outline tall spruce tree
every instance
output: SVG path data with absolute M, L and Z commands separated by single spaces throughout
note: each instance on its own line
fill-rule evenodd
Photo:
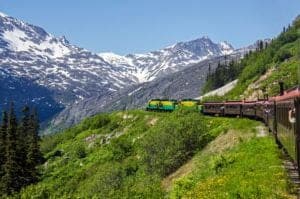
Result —
M 8 118 L 7 130 L 5 154 L 4 175 L 2 178 L 3 189 L 4 193 L 9 194 L 10 194 L 16 191 L 19 191 L 22 186 L 19 176 L 21 176 L 21 168 L 18 162 L 17 146 L 19 143 L 18 144 L 17 133 L 17 119 L 15 114 L 13 102 L 12 104 L 11 102 Z
M 22 172 L 20 176 L 19 176 L 22 186 L 29 184 L 30 184 L 30 170 L 28 170 L 27 159 L 28 148 L 29 144 L 29 140 L 28 140 L 30 132 L 30 110 L 28 106 L 24 106 L 22 110 L 22 118 L 19 125 L 17 133 L 18 144 L 17 146 L 18 162 L 22 169 L 21 172 Z
M 7 128 L 8 122 L 7 113 L 5 110 L 2 115 L 2 122 L 0 128 L 0 184 L 2 184 L 1 180 L 4 174 L 5 155 L 6 149 L 6 142 Z
M 30 183 L 33 183 L 37 181 L 38 179 L 38 172 L 37 167 L 42 161 L 42 155 L 40 151 L 39 144 L 39 134 L 38 136 L 39 124 L 38 119 L 37 112 L 35 109 L 31 115 L 30 114 L 29 127 L 30 127 L 28 137 L 28 146 L 27 161 L 28 169 L 30 173 Z

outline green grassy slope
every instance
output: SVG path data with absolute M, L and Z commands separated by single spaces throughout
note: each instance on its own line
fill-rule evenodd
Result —
M 42 175 L 40 183 L 29 187 L 23 190 L 21 194 L 24 198 L 30 197 L 37 198 L 57 197 L 104 198 L 161 198 L 164 193 L 160 185 L 162 178 L 174 171 L 193 155 L 197 151 L 204 147 L 209 141 L 213 139 L 214 135 L 210 135 L 206 129 L 205 119 L 195 112 L 176 112 L 171 114 L 140 111 L 123 112 L 113 113 L 109 115 L 98 115 L 92 118 L 87 119 L 77 126 L 59 134 L 44 138 L 42 144 L 42 149 L 46 157 L 47 161 L 41 168 Z
M 285 172 L 282 167 L 282 160 L 278 157 L 282 156 L 274 142 L 274 138 L 269 135 L 259 134 L 260 129 L 257 130 L 258 122 L 237 119 L 233 121 L 233 125 L 243 125 L 243 128 L 239 127 L 232 128 L 219 136 L 213 141 L 203 150 L 196 154 L 193 159 L 194 169 L 188 174 L 176 180 L 169 194 L 169 198 L 296 198 L 293 187 L 289 183 Z
M 281 194 L 287 194 L 287 183 L 283 168 L 279 166 L 280 162 L 277 148 L 270 137 L 259 140 L 254 139 L 253 144 L 248 142 L 246 138 L 237 139 L 239 143 L 245 143 L 239 147 L 246 152 L 240 152 L 239 148 L 234 148 L 232 152 L 223 156 L 209 155 L 201 157 L 202 151 L 206 150 L 215 138 L 226 133 L 230 128 L 243 132 L 247 129 L 253 129 L 258 123 L 245 119 L 204 117 L 195 112 L 180 111 L 172 113 L 159 113 L 140 111 L 130 111 L 126 112 L 117 112 L 110 114 L 101 114 L 85 120 L 80 124 L 62 133 L 45 137 L 40 145 L 47 161 L 40 168 L 42 175 L 39 183 L 30 186 L 22 190 L 20 194 L 23 198 L 163 198 L 168 196 L 177 198 L 179 192 L 187 197 L 194 193 L 201 194 L 196 188 L 200 179 L 208 180 L 216 174 L 211 172 L 216 168 L 211 167 L 211 164 L 200 167 L 195 170 L 192 186 L 180 183 L 184 186 L 175 186 L 169 194 L 162 185 L 162 181 L 192 158 L 196 154 L 200 162 L 211 162 L 211 158 L 220 158 L 212 165 L 219 165 L 218 161 L 223 165 L 222 157 L 229 161 L 233 158 L 234 164 L 227 163 L 231 166 L 222 166 L 218 169 L 220 175 L 228 167 L 233 171 L 240 171 L 240 166 L 231 167 L 239 162 L 242 166 L 249 161 L 243 155 L 252 156 L 255 150 L 261 153 L 260 157 L 253 157 L 248 167 L 252 172 L 253 176 L 246 176 L 252 181 L 268 177 L 263 183 L 271 183 L 275 180 L 280 182 L 273 185 L 278 185 Z M 261 188 L 255 184 L 250 184 L 254 190 Z M 258 165 L 254 166 L 261 158 L 267 158 Z M 237 192 L 242 192 L 243 188 L 234 190 Z M 275 171 L 281 175 L 272 176 Z M 225 143 L 219 143 L 218 147 L 222 147 Z M 262 172 L 266 175 L 257 178 Z M 211 169 L 213 170 L 205 170 L 206 166 Z M 229 172 L 227 177 L 231 177 Z

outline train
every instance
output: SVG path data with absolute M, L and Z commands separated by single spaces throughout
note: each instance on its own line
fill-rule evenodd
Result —
M 300 86 L 297 86 L 288 90 L 283 91 L 283 86 L 281 86 L 280 95 L 272 97 L 266 99 L 262 99 L 254 101 L 248 101 L 244 100 L 238 101 L 212 102 L 207 102 L 203 103 L 202 113 L 206 115 L 225 116 L 244 117 L 259 120 L 265 123 L 265 124 L 273 134 L 278 144 L 286 150 L 288 154 L 292 159 L 300 172 L 300 163 Z
M 179 100 L 171 99 L 152 99 L 147 103 L 146 110 L 149 111 L 154 111 L 171 112 L 175 110 L 182 109 L 186 110 L 190 110 L 201 111 L 202 104 L 201 106 L 200 101 L 201 100 L 191 99 L 184 99 L 177 101 Z
M 284 148 L 287 153 L 291 158 L 297 167 L 300 173 L 300 85 L 287 90 L 283 90 L 283 84 L 280 84 L 280 94 L 276 96 L 252 101 L 246 100 L 242 100 L 219 102 L 213 102 L 215 101 L 200 103 L 200 100 L 190 99 L 184 99 L 179 101 L 166 99 L 153 99 L 148 102 L 146 109 L 148 111 L 157 111 L 170 112 L 179 109 L 195 110 L 200 112 L 205 115 L 233 117 L 244 117 L 262 121 L 268 127 L 269 131 L 273 133 L 277 143 Z

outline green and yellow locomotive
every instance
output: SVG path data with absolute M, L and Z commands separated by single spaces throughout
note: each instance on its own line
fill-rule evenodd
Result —
M 148 103 L 147 107 L 146 108 L 147 111 L 161 111 L 170 112 L 175 110 L 176 108 L 177 110 L 177 100 L 160 99 L 151 99 Z
M 146 110 L 149 111 L 156 111 L 171 112 L 178 109 L 187 110 L 191 110 L 200 111 L 202 106 L 201 107 L 200 102 L 199 100 L 191 99 L 184 99 L 179 101 L 172 99 L 171 100 L 167 99 L 150 99 L 146 107 Z
M 186 110 L 191 110 L 200 111 L 201 109 L 200 101 L 195 99 L 181 99 L 183 100 L 179 101 L 179 105 L 177 106 L 181 109 Z

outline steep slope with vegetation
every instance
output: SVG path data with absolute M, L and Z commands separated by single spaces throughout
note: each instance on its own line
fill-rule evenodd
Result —
M 266 45 L 258 45 L 260 46 L 257 51 L 249 53 L 241 60 L 239 68 L 243 68 L 238 76 L 238 82 L 235 88 L 223 97 L 214 98 L 213 96 L 208 99 L 218 99 L 222 100 L 227 99 L 235 99 L 250 98 L 248 99 L 262 98 L 264 93 L 266 93 L 270 96 L 278 94 L 279 91 L 278 82 L 283 81 L 285 85 L 285 88 L 289 88 L 299 84 L 300 78 L 300 17 L 297 17 L 294 21 L 291 26 L 289 24 L 288 28 L 284 28 L 281 34 Z M 228 73 L 219 73 L 216 71 L 212 76 L 221 80 Z M 209 87 L 210 80 L 208 82 L 206 87 Z
M 174 179 L 171 183 L 168 194 L 170 198 L 296 198 L 294 187 L 288 182 L 286 174 L 282 166 L 282 160 L 279 158 L 281 155 L 272 136 L 266 134 L 263 128 L 259 122 L 242 119 L 220 119 L 222 122 L 221 128 L 229 131 L 225 131 L 201 151 L 194 156 L 192 160 L 194 166 L 192 170 L 184 175 Z M 216 122 L 215 117 L 212 121 Z
M 262 140 L 256 139 L 253 130 L 257 123 L 246 119 L 239 120 L 231 118 L 214 118 L 202 116 L 198 113 L 194 112 L 179 111 L 172 113 L 159 113 L 140 111 L 127 111 L 108 114 L 101 114 L 85 120 L 80 124 L 62 133 L 44 137 L 41 145 L 46 161 L 40 168 L 41 174 L 40 182 L 23 189 L 20 194 L 24 198 L 72 198 L 76 197 L 83 198 L 161 198 L 168 197 L 177 198 L 183 196 L 188 197 L 195 192 L 201 194 L 197 188 L 200 179 L 209 180 L 208 175 L 223 175 L 223 171 L 229 168 L 232 173 L 235 168 L 241 169 L 243 165 L 250 164 L 246 169 L 250 171 L 249 176 L 252 188 L 245 192 L 251 196 L 262 190 L 267 190 L 264 194 L 272 190 L 264 185 L 269 183 L 277 187 L 280 195 L 288 195 L 286 187 L 288 186 L 285 176 L 284 170 L 281 166 L 277 148 L 271 137 L 263 138 Z M 196 172 L 192 183 L 181 180 L 168 191 L 162 183 L 195 155 L 198 160 L 197 166 L 191 170 Z M 237 147 L 229 147 L 232 151 L 223 154 L 215 153 L 212 157 L 206 152 L 208 147 L 214 149 L 226 147 L 227 142 L 219 142 L 215 147 L 211 146 L 217 136 L 230 135 L 229 129 L 244 132 L 243 136 L 237 136 L 233 139 Z M 256 184 L 253 181 L 262 179 L 267 177 L 262 185 Z M 254 156 L 249 163 L 248 158 L 257 152 L 261 152 L 259 157 Z M 234 191 L 243 195 L 242 186 L 240 190 L 237 187 Z M 240 181 L 236 180 L 244 177 L 237 175 L 235 183 Z M 198 168 L 198 162 L 204 162 L 202 166 Z M 245 133 L 244 129 L 252 129 L 251 131 Z M 257 165 L 262 158 L 267 158 Z M 244 150 L 240 152 L 238 146 Z M 274 172 L 279 175 L 273 176 Z M 231 177 L 229 172 L 227 178 Z M 254 192 L 250 192 L 253 188 Z
M 160 186 L 161 179 L 174 171 L 193 155 L 198 150 L 204 147 L 214 136 L 207 131 L 206 120 L 197 113 L 179 112 L 170 114 L 160 113 L 152 113 L 139 111 L 113 113 L 109 115 L 98 115 L 88 119 L 84 120 L 81 124 L 62 133 L 44 138 L 41 146 L 47 160 L 45 164 L 40 168 L 42 173 L 41 182 L 22 191 L 21 196 L 26 197 L 46 198 L 49 197 L 79 197 L 90 198 L 94 196 L 99 198 L 119 198 L 123 197 L 128 198 L 159 198 L 163 196 L 163 191 Z

